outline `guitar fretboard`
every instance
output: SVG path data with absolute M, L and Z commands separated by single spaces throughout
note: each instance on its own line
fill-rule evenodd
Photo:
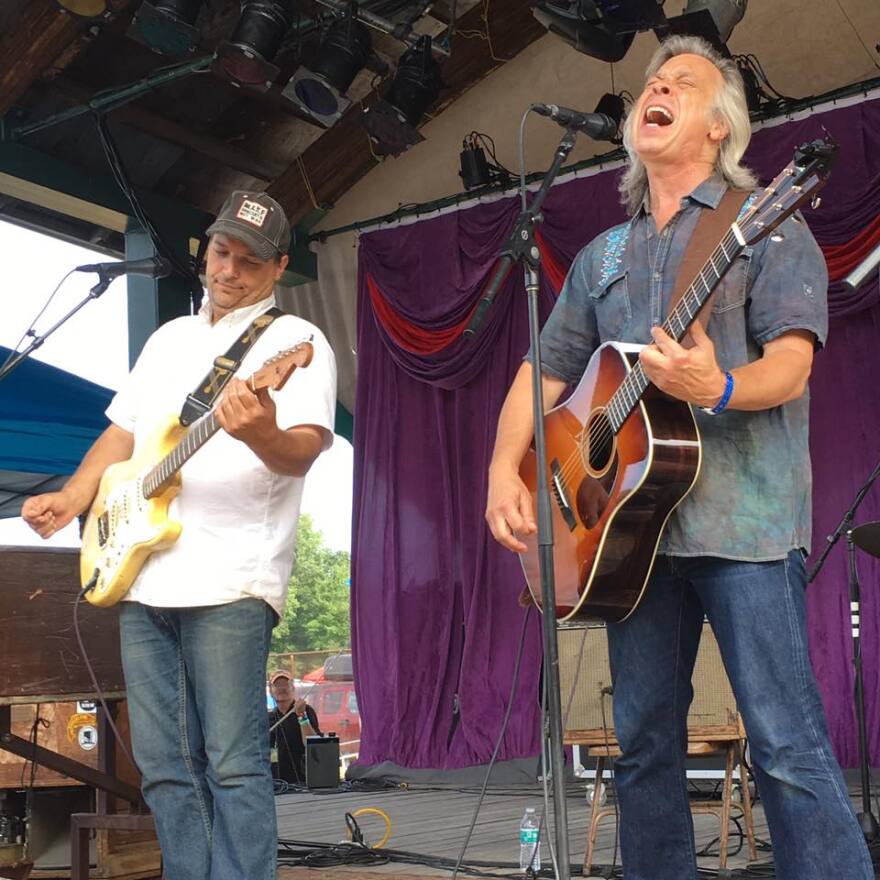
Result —
M 171 452 L 162 459 L 146 476 L 143 483 L 143 493 L 146 498 L 150 498 L 165 488 L 177 472 L 190 457 L 212 436 L 219 430 L 219 424 L 211 411 L 191 425 L 188 431 Z
M 688 329 L 716 287 L 744 248 L 731 226 L 724 238 L 700 270 L 697 276 L 687 289 L 662 326 L 663 330 L 678 342 L 682 341 Z M 641 363 L 637 362 L 608 402 L 607 407 L 609 421 L 615 434 L 619 431 L 629 415 L 635 409 L 650 383 L 642 368 Z

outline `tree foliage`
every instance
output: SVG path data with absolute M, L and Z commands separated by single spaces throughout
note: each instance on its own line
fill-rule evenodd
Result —
M 301 514 L 298 525 L 297 552 L 289 587 L 283 618 L 274 631 L 271 650 L 275 653 L 321 650 L 348 646 L 350 642 L 349 595 L 350 556 L 348 552 L 331 550 L 324 543 L 323 537 L 308 514 Z

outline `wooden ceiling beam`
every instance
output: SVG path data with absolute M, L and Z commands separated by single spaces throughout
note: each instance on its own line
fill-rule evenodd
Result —
M 34 0 L 23 8 L 20 18 L 0 41 L 0 116 L 6 113 L 21 97 L 55 59 L 79 38 L 83 37 L 88 31 L 86 22 L 68 14 L 63 14 L 53 0 Z
M 109 111 L 111 118 L 160 139 L 192 150 L 227 167 L 264 181 L 271 181 L 284 170 L 274 163 L 263 160 L 243 150 L 225 143 L 216 138 L 185 127 L 159 114 L 133 104 L 126 104 Z M 89 90 L 65 77 L 57 77 L 52 83 L 52 89 L 66 99 L 79 104 L 87 104 L 91 96 Z
M 0 118 L 4 115 L 46 71 L 62 58 L 66 66 L 91 40 L 90 22 L 69 14 L 65 14 L 53 0 L 30 0 L 22 9 L 19 17 L 0 39 Z M 117 14 L 131 6 L 131 0 L 124 0 L 116 6 Z
M 330 205 L 374 167 L 376 160 L 371 150 L 366 131 L 360 123 L 361 105 L 356 101 L 338 122 L 309 147 L 266 190 L 283 205 L 293 225 L 314 209 L 304 175 L 308 175 L 309 183 L 321 208 Z M 483 18 L 484 5 L 479 3 L 458 19 L 450 58 L 444 65 L 443 77 L 445 87 L 440 99 L 439 110 L 451 103 L 502 63 L 511 59 L 546 32 L 533 16 L 531 0 L 509 0 L 490 8 L 489 23 L 492 52 L 487 39 L 461 37 L 459 31 L 486 33 L 486 23 Z M 364 100 L 371 104 L 376 97 L 375 90 Z

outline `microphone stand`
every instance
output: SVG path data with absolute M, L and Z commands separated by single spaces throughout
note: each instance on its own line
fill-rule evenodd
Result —
M 564 759 L 556 617 L 552 516 L 547 473 L 541 364 L 539 310 L 538 305 L 540 254 L 534 235 L 536 224 L 541 221 L 540 209 L 557 174 L 576 142 L 576 131 L 568 126 L 556 150 L 553 161 L 529 207 L 521 213 L 503 250 L 498 267 L 465 332 L 469 337 L 476 333 L 489 306 L 512 265 L 517 261 L 524 264 L 529 320 L 533 395 L 534 443 L 537 461 L 537 499 L 538 549 L 541 578 L 544 680 L 548 711 L 544 733 L 545 740 L 549 738 L 550 776 L 553 782 L 554 829 L 558 880 L 570 880 L 567 807 L 564 779 Z
M 854 698 L 857 721 L 862 794 L 862 811 L 856 814 L 866 841 L 870 843 L 877 838 L 880 827 L 871 810 L 870 795 L 871 782 L 868 756 L 860 631 L 860 590 L 854 542 L 852 536 L 853 522 L 856 511 L 880 473 L 880 462 L 878 462 L 832 534 L 827 536 L 824 550 L 808 577 L 808 583 L 814 581 L 830 552 L 842 535 L 846 534 L 848 563 L 853 653 L 854 683 Z
M 91 289 L 87 296 L 59 320 L 42 335 L 31 334 L 33 338 L 29 345 L 22 352 L 14 352 L 0 368 L 0 381 L 7 377 L 12 371 L 34 351 L 41 346 L 50 335 L 90 301 L 99 297 L 105 292 L 116 276 L 99 272 L 99 280 Z

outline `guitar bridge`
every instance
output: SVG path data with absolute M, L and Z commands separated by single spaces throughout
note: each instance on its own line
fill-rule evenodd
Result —
M 567 489 L 561 467 L 557 459 L 553 459 L 551 463 L 551 482 L 552 490 L 561 514 L 570 531 L 575 529 L 577 522 L 572 508 L 567 495 Z

